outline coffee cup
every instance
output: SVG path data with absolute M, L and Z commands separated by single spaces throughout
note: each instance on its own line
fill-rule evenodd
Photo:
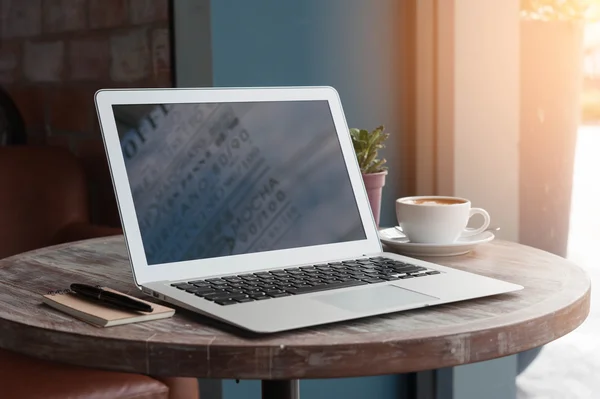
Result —
M 453 243 L 460 237 L 472 236 L 482 232 L 490 225 L 490 217 L 487 211 L 481 208 L 472 208 L 469 200 L 457 197 L 441 196 L 415 196 L 396 199 L 396 214 L 399 226 L 411 242 L 420 243 L 448 244 Z M 484 221 L 479 228 L 466 228 L 470 218 L 477 214 L 483 215 Z

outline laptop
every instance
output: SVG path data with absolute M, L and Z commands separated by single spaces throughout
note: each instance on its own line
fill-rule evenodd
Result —
M 519 290 L 521 286 L 396 254 L 383 252 L 337 91 L 329 87 L 275 87 L 263 88 L 155 89 L 111 89 L 98 91 L 94 97 L 135 283 L 145 294 L 255 333 L 271 333 L 494 295 Z

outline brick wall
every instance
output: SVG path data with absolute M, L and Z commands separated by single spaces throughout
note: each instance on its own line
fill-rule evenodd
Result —
M 65 146 L 81 158 L 86 169 L 90 188 L 94 221 L 101 224 L 120 225 L 93 102 L 93 93 L 100 88 L 129 87 L 171 87 L 168 4 L 170 0 L 0 0 L 0 83 L 10 94 L 23 115 L 27 126 L 29 143 L 35 144 Z

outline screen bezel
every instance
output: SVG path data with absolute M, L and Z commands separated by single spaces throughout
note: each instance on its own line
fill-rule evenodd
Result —
M 241 273 L 277 267 L 289 267 L 294 265 L 319 262 L 325 259 L 349 258 L 381 252 L 381 246 L 361 174 L 356 158 L 345 118 L 337 91 L 330 87 L 278 87 L 274 88 L 147 89 L 103 89 L 95 93 L 95 100 L 100 126 L 119 209 L 126 244 L 135 281 L 137 285 L 160 281 L 170 281 L 224 274 Z M 288 249 L 277 250 L 169 263 L 148 265 L 146 258 L 125 165 L 124 158 L 112 106 L 137 104 L 202 103 L 288 101 L 305 101 L 326 100 L 329 106 L 348 173 L 366 238 L 361 240 Z

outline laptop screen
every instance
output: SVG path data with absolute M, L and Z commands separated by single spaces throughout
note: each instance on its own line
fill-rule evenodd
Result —
M 136 214 L 148 265 L 360 240 L 366 238 L 327 100 L 267 102 L 129 105 L 112 105 L 119 135 Z

